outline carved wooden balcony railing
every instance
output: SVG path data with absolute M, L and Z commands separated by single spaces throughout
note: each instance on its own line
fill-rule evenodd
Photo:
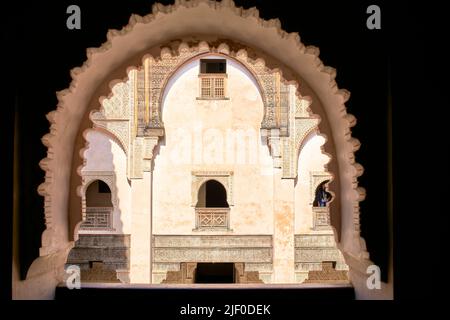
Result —
M 220 228 L 229 229 L 229 214 L 230 208 L 195 208 L 196 216 L 196 228 L 199 229 Z
M 313 225 L 314 229 L 321 229 L 330 227 L 330 220 L 329 207 L 313 207 Z
M 112 228 L 112 215 L 113 207 L 86 207 L 86 217 L 85 221 L 81 224 L 81 229 L 86 230 L 98 230 L 100 229 L 104 230 L 108 230 Z

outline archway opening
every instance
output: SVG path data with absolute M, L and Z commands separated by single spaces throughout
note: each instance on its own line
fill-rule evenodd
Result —
M 111 195 L 111 191 L 108 185 L 104 181 L 100 180 L 96 180 L 90 184 L 87 189 L 85 194 L 86 196 L 86 207 L 112 207 Z
M 195 273 L 195 283 L 235 283 L 235 270 L 234 263 L 197 263 L 197 267 Z
M 219 182 L 215 180 L 209 180 L 203 184 L 200 188 L 198 194 L 198 201 L 196 207 L 199 208 L 229 208 L 229 205 L 227 201 L 227 195 L 225 187 Z

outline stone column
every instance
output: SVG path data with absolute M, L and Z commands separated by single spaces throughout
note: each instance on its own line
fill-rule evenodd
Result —
M 294 260 L 295 256 L 294 231 L 295 207 L 294 184 L 294 179 L 289 178 L 283 179 L 282 158 L 282 144 L 283 138 L 280 138 L 278 130 L 271 130 L 267 140 L 273 160 L 273 257 L 273 274 L 272 279 L 273 283 L 294 283 L 295 277 L 295 264 Z
M 141 152 L 136 152 L 136 155 L 142 154 L 141 158 L 135 161 L 142 161 L 142 178 L 131 179 L 132 201 L 131 207 L 132 213 L 132 227 L 130 255 L 130 283 L 151 283 L 152 265 L 152 259 L 151 250 L 152 246 L 151 242 L 152 238 L 152 169 L 153 151 L 158 141 L 158 137 L 144 137 L 142 143 L 142 148 Z
M 273 275 L 272 279 L 273 283 L 294 283 L 295 279 L 295 264 L 294 260 L 295 256 L 294 242 L 295 212 L 294 179 L 290 178 L 283 178 L 282 147 L 283 138 L 279 136 L 279 131 L 276 129 L 272 129 L 268 137 L 268 145 L 270 149 L 273 160 L 273 224 L 274 228 L 273 233 Z
M 282 169 L 274 169 L 274 205 L 273 209 L 274 217 L 273 248 L 273 283 L 295 283 L 295 260 L 294 237 L 295 206 L 294 203 L 294 179 L 282 179 Z
M 150 283 L 150 275 L 151 233 L 151 218 L 150 213 L 151 207 L 150 194 L 151 172 L 143 172 L 143 179 L 133 179 L 131 187 L 132 191 L 132 226 L 130 256 L 130 283 Z

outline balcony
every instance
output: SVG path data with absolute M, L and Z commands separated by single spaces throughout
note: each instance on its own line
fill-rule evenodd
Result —
M 81 230 L 112 230 L 112 215 L 113 207 L 86 207 L 86 217 L 84 221 L 81 226 Z
M 212 230 L 221 229 L 229 229 L 229 214 L 230 208 L 202 208 L 198 207 L 195 208 L 196 218 L 196 229 L 214 229 Z
M 330 227 L 330 220 L 329 207 L 313 207 L 313 228 L 316 229 L 326 229 Z

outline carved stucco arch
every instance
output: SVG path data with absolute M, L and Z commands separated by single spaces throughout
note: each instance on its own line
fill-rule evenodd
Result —
M 100 126 L 97 126 L 94 122 L 94 125 L 92 129 L 90 129 L 87 131 L 85 132 L 87 133 L 90 131 L 96 131 L 105 135 L 119 146 L 126 156 L 128 152 L 127 148 L 124 143 L 115 133 L 108 129 Z M 84 156 L 81 157 L 84 159 Z M 83 166 L 85 165 L 84 163 Z
M 71 70 L 72 81 L 70 87 L 57 93 L 58 108 L 47 115 L 51 131 L 42 138 L 43 144 L 48 148 L 47 157 L 40 162 L 40 166 L 45 172 L 45 182 L 38 187 L 39 194 L 45 197 L 45 217 L 46 229 L 43 234 L 40 256 L 30 268 L 28 276 L 45 273 L 51 275 L 48 292 L 53 293 L 55 283 L 63 279 L 63 265 L 73 242 L 74 219 L 69 217 L 72 212 L 80 212 L 80 203 L 70 202 L 74 195 L 81 196 L 79 192 L 73 193 L 79 185 L 79 155 L 76 150 L 82 149 L 82 132 L 86 129 L 87 111 L 96 105 L 96 98 L 110 91 L 106 84 L 124 73 L 117 69 L 142 53 L 162 43 L 194 34 L 208 34 L 236 40 L 269 55 L 292 71 L 284 73 L 288 80 L 302 79 L 306 88 L 314 95 L 319 97 L 329 128 L 330 136 L 337 155 L 338 182 L 340 192 L 342 219 L 342 236 L 340 246 L 349 265 L 366 265 L 367 257 L 364 241 L 360 236 L 359 215 L 359 202 L 365 198 L 365 190 L 358 186 L 357 178 L 363 173 L 363 167 L 355 162 L 354 152 L 359 148 L 359 141 L 351 136 L 351 127 L 357 123 L 355 117 L 347 113 L 344 105 L 350 96 L 346 90 L 339 90 L 334 79 L 336 74 L 334 68 L 326 67 L 318 57 L 319 49 L 311 46 L 305 47 L 301 42 L 298 34 L 284 32 L 278 19 L 262 20 L 256 8 L 245 9 L 239 8 L 230 0 L 220 2 L 204 0 L 177 0 L 174 5 L 154 4 L 151 14 L 144 16 L 132 15 L 128 25 L 121 30 L 109 30 L 106 42 L 99 48 L 87 49 L 87 61 L 81 66 Z
M 273 83 L 277 77 L 281 78 L 283 83 L 287 84 L 291 83 L 298 87 L 297 82 L 284 79 L 282 70 L 276 67 L 270 68 L 266 66 L 266 61 L 260 57 L 252 59 L 243 45 L 233 44 L 236 48 L 231 49 L 227 43 L 221 42 L 215 46 L 211 45 L 206 41 L 199 41 L 197 45 L 190 46 L 189 43 L 182 41 L 177 48 L 163 47 L 158 55 L 145 54 L 142 60 L 142 66 L 147 69 L 159 69 L 155 74 L 151 74 L 151 80 L 149 84 L 150 96 L 149 107 L 151 115 L 149 117 L 149 126 L 154 129 L 163 128 L 162 113 L 162 107 L 165 89 L 171 78 L 184 66 L 190 62 L 209 55 L 215 55 L 230 59 L 243 67 L 252 77 L 256 83 L 263 102 L 264 112 L 261 128 L 266 129 L 273 129 L 278 127 L 276 122 L 275 115 L 276 103 L 275 96 L 271 91 L 274 87 Z M 141 70 L 141 65 L 135 67 Z M 111 82 L 120 81 L 120 78 Z

